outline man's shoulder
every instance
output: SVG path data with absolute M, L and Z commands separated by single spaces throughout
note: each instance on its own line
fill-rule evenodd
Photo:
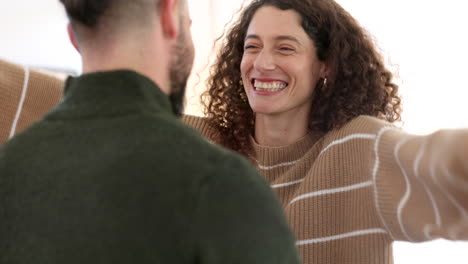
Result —
M 20 159 L 24 153 L 31 153 L 25 156 L 36 159 L 41 158 L 32 154 L 47 151 L 49 156 L 63 152 L 65 148 L 71 148 L 77 153 L 86 153 L 103 154 L 107 151 L 109 159 L 125 157 L 132 157 L 138 160 L 135 164 L 127 166 L 137 166 L 140 170 L 151 171 L 157 171 L 171 168 L 174 172 L 195 174 L 199 175 L 236 174 L 236 168 L 250 167 L 248 163 L 238 154 L 214 144 L 203 136 L 199 132 L 183 123 L 178 119 L 169 115 L 151 115 L 128 116 L 120 120 L 100 120 L 103 122 L 85 120 L 77 121 L 50 120 L 46 119 L 39 121 L 7 142 L 2 146 L 8 157 Z M 59 159 L 67 157 L 56 157 Z
M 180 144 L 192 147 L 193 154 L 199 155 L 204 158 L 208 157 L 217 161 L 221 163 L 213 164 L 215 166 L 221 166 L 225 164 L 236 163 L 240 162 L 243 163 L 244 159 L 239 154 L 220 146 L 212 141 L 203 134 L 196 128 L 186 123 L 186 119 L 185 117 L 179 122 L 177 122 L 177 129 L 180 129 L 180 133 L 184 136 L 179 140 L 181 140 Z M 203 118 L 195 117 L 201 122 L 205 122 Z
M 245 159 L 238 154 L 222 147 L 214 143 L 203 135 L 197 130 L 185 122 L 185 118 L 181 120 L 170 117 L 161 116 L 156 119 L 152 126 L 146 126 L 147 131 L 141 135 L 148 138 L 148 144 L 161 146 L 153 150 L 154 154 L 158 155 L 165 152 L 167 156 L 178 160 L 181 165 L 196 167 L 200 170 L 207 167 L 211 170 L 228 170 L 238 166 L 242 166 L 251 167 Z
M 43 140 L 45 134 L 50 134 L 49 138 L 53 138 L 55 134 L 60 134 L 60 132 L 53 129 L 48 129 L 43 119 L 35 122 L 25 129 L 21 131 L 15 135 L 10 139 L 4 143 L 0 144 L 0 159 L 10 158 L 14 160 L 24 156 L 29 153 L 34 153 L 37 148 L 41 145 L 47 146 L 50 142 L 47 140 Z

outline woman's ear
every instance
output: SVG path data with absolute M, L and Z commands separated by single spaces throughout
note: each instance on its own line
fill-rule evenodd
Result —
M 320 77 L 324 79 L 329 77 L 331 73 L 330 68 L 328 62 L 323 62 L 320 70 Z
M 80 52 L 79 47 L 76 39 L 76 35 L 70 23 L 68 23 L 67 28 L 67 30 L 70 41 L 74 47 L 77 51 L 79 54 Z

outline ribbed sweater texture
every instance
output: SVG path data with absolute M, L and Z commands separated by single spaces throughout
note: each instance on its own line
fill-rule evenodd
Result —
M 282 147 L 265 147 L 252 141 L 254 152 L 252 156 L 258 169 L 266 178 L 282 203 L 290 225 L 296 236 L 296 242 L 305 264 L 327 264 L 336 263 L 359 264 L 393 264 L 392 241 L 420 242 L 441 238 L 453 240 L 468 240 L 468 130 L 444 130 L 425 136 L 410 135 L 384 121 L 368 116 L 359 116 L 340 129 L 330 132 L 317 141 L 310 134 L 290 145 Z M 215 142 L 217 137 L 215 132 L 201 117 L 185 116 L 184 122 L 198 130 Z
M 63 80 L 47 75 L 47 74 L 5 61 L 0 60 L 0 144 L 11 138 L 15 134 L 23 130 L 29 126 L 34 122 L 40 119 L 49 111 L 58 104 L 61 98 L 64 84 Z

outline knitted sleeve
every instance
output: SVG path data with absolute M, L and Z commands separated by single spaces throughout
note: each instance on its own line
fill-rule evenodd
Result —
M 373 176 L 376 186 L 375 191 L 376 205 L 384 225 L 395 240 L 415 242 L 425 241 L 440 238 L 455 240 L 468 240 L 468 130 L 442 130 L 427 136 L 416 136 L 407 134 L 398 129 L 385 127 L 378 132 L 374 146 L 375 162 L 373 169 Z
M 195 116 L 189 115 L 186 115 L 182 116 L 182 122 L 188 126 L 192 127 L 208 139 L 214 142 L 217 142 L 218 135 L 216 130 L 210 126 L 207 122 L 206 118 L 202 117 Z
M 34 122 L 40 119 L 49 111 L 58 104 L 61 97 L 64 83 L 63 80 L 32 69 L 0 60 L 0 145 L 4 142 L 19 132 L 30 126 Z

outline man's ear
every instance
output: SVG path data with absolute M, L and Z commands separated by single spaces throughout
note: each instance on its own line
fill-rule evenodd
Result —
M 179 21 L 179 0 L 161 0 L 160 9 L 159 11 L 161 24 L 164 36 L 168 38 L 173 39 L 177 38 L 179 31 L 179 26 L 180 28 Z
M 67 30 L 70 41 L 77 51 L 79 54 L 80 52 L 79 48 L 76 38 L 76 36 L 72 28 L 70 22 L 67 26 Z

